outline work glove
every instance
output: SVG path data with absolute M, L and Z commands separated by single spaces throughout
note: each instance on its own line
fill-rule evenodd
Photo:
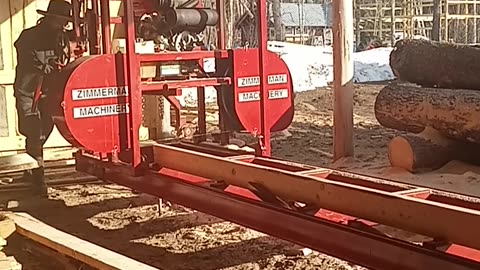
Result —
M 47 51 L 49 52 L 41 51 L 34 51 L 34 60 L 36 64 L 37 68 L 38 68 L 45 74 L 49 74 L 53 72 L 54 70 L 58 69 L 58 66 L 56 62 L 58 61 L 59 57 L 55 55 L 53 51 Z
M 42 66 L 42 70 L 44 74 L 49 74 L 55 70 L 55 67 L 48 63 L 47 63 Z

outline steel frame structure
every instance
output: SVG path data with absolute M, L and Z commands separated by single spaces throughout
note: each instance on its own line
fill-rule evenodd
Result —
M 480 238 L 475 226 L 480 224 L 480 200 L 419 187 L 394 183 L 388 180 L 366 177 L 349 173 L 302 165 L 270 158 L 270 130 L 266 129 L 265 111 L 268 111 L 265 62 L 267 34 L 266 20 L 259 20 L 259 64 L 260 76 L 262 129 L 259 136 L 261 149 L 260 157 L 236 151 L 190 144 L 162 145 L 157 144 L 141 145 L 136 128 L 130 128 L 131 162 L 121 161 L 113 155 L 106 156 L 80 151 L 76 154 L 76 164 L 77 170 L 159 197 L 346 260 L 373 269 L 480 269 Z M 100 5 L 93 4 L 94 9 L 101 9 L 102 35 L 102 53 L 109 53 L 111 49 L 110 32 L 110 23 L 123 23 L 127 30 L 127 56 L 129 97 L 131 127 L 140 126 L 142 94 L 160 94 L 167 95 L 178 88 L 193 86 L 198 88 L 199 99 L 203 97 L 202 87 L 230 84 L 230 78 L 199 79 L 183 81 L 140 82 L 140 64 L 171 60 L 199 60 L 206 57 L 221 59 L 227 57 L 225 42 L 224 8 L 222 0 L 215 1 L 220 17 L 218 28 L 218 51 L 210 52 L 206 51 L 141 55 L 135 53 L 135 41 L 133 0 L 124 0 L 125 16 L 121 18 L 110 18 L 108 0 L 100 0 Z M 429 241 L 414 244 L 398 237 L 391 236 L 382 229 L 383 224 L 430 237 Z M 258 0 L 259 18 L 266 18 L 266 1 Z M 205 124 L 205 110 L 199 100 L 199 123 Z M 90 45 L 91 51 L 99 53 L 100 39 L 89 39 L 98 41 Z M 98 22 L 98 14 L 89 18 Z
M 469 245 L 478 247 L 480 239 L 470 232 L 461 229 L 465 224 L 462 217 L 471 216 L 473 224 L 469 226 L 473 231 L 480 220 L 480 205 L 469 198 L 459 198 L 457 195 L 343 172 L 324 169 L 268 158 L 257 157 L 223 149 L 190 144 L 167 145 L 152 145 L 143 147 L 145 153 L 149 153 L 151 160 L 158 160 L 149 172 L 140 177 L 128 176 L 129 166 L 124 164 L 111 162 L 86 155 L 76 155 L 77 170 L 177 203 L 298 244 L 373 269 L 478 269 L 480 265 L 480 251 L 434 238 L 422 243 L 411 243 L 389 235 L 379 223 L 324 209 L 316 203 L 297 205 L 291 203 L 295 196 L 302 197 L 301 194 L 292 194 L 286 199 L 271 192 L 260 180 L 275 182 L 276 178 L 261 178 L 267 172 L 298 178 L 314 178 L 325 183 L 347 187 L 353 191 L 349 194 L 351 202 L 358 206 L 344 210 L 352 212 L 362 207 L 370 218 L 376 209 L 369 210 L 374 203 L 379 205 L 377 209 L 394 198 L 403 202 L 394 202 L 396 208 L 391 208 L 392 203 L 387 204 L 393 213 L 379 219 L 390 224 L 396 219 L 391 216 L 399 213 L 405 220 L 400 226 L 423 231 L 430 235 L 441 235 L 449 239 L 461 239 Z M 219 170 L 213 171 L 210 166 L 197 169 L 207 164 L 221 168 L 223 172 L 232 172 L 240 178 L 246 174 L 253 174 L 245 181 L 250 184 L 249 190 L 240 185 L 227 183 Z M 439 223 L 454 216 L 459 218 L 448 223 L 453 226 L 451 231 L 444 232 L 438 227 Z M 404 202 L 423 204 L 422 210 L 417 213 L 413 207 Z M 361 200 L 373 198 L 377 194 L 380 201 L 361 204 Z M 427 220 L 421 218 L 430 210 L 435 211 L 434 218 Z M 335 205 L 335 200 L 326 197 L 327 206 Z M 216 177 L 204 173 L 205 169 L 210 170 Z M 338 193 L 333 196 L 344 197 L 345 193 Z M 182 157 L 185 165 L 177 165 Z M 192 166 L 192 162 L 199 162 L 199 166 Z M 372 193 L 365 197 L 365 189 Z M 163 162 L 169 158 L 172 162 Z M 237 166 L 241 162 L 243 169 Z
M 208 51 L 170 52 L 138 55 L 135 51 L 135 24 L 133 0 L 124 0 L 124 17 L 110 17 L 110 7 L 109 0 L 91 0 L 92 8 L 85 15 L 90 30 L 88 36 L 90 54 L 107 54 L 112 53 L 111 24 L 120 24 L 125 26 L 126 32 L 126 66 L 128 66 L 126 84 L 130 90 L 127 101 L 130 107 L 129 122 L 132 127 L 140 126 L 142 113 L 142 95 L 163 95 L 175 107 L 177 130 L 180 123 L 180 105 L 174 96 L 181 93 L 181 88 L 196 87 L 199 98 L 199 133 L 206 134 L 206 121 L 204 95 L 204 88 L 210 86 L 218 88 L 232 83 L 229 77 L 203 77 L 185 80 L 155 81 L 140 81 L 140 68 L 141 64 L 147 64 L 171 61 L 200 61 L 206 58 L 224 59 L 228 58 L 228 52 L 225 48 L 225 36 L 224 1 L 216 0 L 216 8 L 219 15 L 217 30 L 218 42 L 217 46 L 218 50 Z M 132 170 L 129 174 L 136 175 L 142 175 L 142 155 L 140 149 L 138 129 L 131 128 L 129 132 L 129 140 Z M 77 0 L 72 2 L 74 16 L 73 25 L 77 38 L 81 40 L 79 2 L 84 0 Z M 263 155 L 270 155 L 270 130 L 265 129 L 260 132 L 259 137 Z M 225 127 L 222 112 L 220 112 L 221 143 L 225 145 L 228 141 L 228 132 Z M 266 41 L 267 37 L 265 33 L 261 38 Z M 263 49 L 265 55 L 267 50 L 265 45 Z M 263 91 L 268 94 L 268 89 Z M 112 160 L 117 158 L 112 155 Z

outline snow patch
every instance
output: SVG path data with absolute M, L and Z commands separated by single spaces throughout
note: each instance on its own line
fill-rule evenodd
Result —
M 326 86 L 333 81 L 333 54 L 332 47 L 319 47 L 272 41 L 267 44 L 269 50 L 278 54 L 285 62 L 289 68 L 291 73 L 295 92 L 307 91 Z M 378 48 L 366 51 L 353 53 L 354 69 L 353 81 L 357 83 L 375 82 L 395 79 L 393 73 L 389 65 L 389 58 L 392 48 Z M 182 96 L 178 98 L 182 106 L 196 106 L 197 94 L 195 88 L 190 88 L 182 90 Z M 206 102 L 216 102 L 216 91 L 214 87 L 206 87 Z M 215 69 L 215 63 L 214 59 L 204 59 L 204 68 L 206 72 L 213 72 Z

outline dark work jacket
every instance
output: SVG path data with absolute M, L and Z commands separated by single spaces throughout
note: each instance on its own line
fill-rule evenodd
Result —
M 43 22 L 31 28 L 25 29 L 14 44 L 17 52 L 17 58 L 16 75 L 14 85 L 14 93 L 15 97 L 23 96 L 33 98 L 41 78 L 48 74 L 57 72 L 56 65 L 52 62 L 56 61 L 68 45 L 68 41 L 65 43 L 63 31 L 55 31 L 50 28 Z

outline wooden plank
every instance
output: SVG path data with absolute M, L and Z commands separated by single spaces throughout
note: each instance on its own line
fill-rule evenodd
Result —
M 365 187 L 340 182 L 317 177 L 303 175 L 283 170 L 232 160 L 225 159 L 201 153 L 186 150 L 164 145 L 154 145 L 154 161 L 162 167 L 167 168 L 213 180 L 221 180 L 232 185 L 252 189 L 251 182 L 260 184 L 277 196 L 281 198 L 307 203 L 326 209 L 393 227 L 478 249 L 480 249 L 480 237 L 473 237 L 478 235 L 478 224 L 480 224 L 480 211 L 429 201 Z
M 6 215 L 15 222 L 17 233 L 54 250 L 100 270 L 128 270 L 132 269 L 153 270 L 158 270 L 158 269 L 114 252 L 58 230 L 36 219 L 25 213 L 14 213 Z
M 2 220 L 2 216 L 0 214 L 0 239 L 6 239 L 12 234 L 15 232 L 15 225 L 13 221 L 7 218 Z
M 6 89 L 4 86 L 0 85 L 0 137 L 8 137 L 9 135 L 9 125 L 7 109 Z M 1 50 L 0 53 L 1 55 Z
M 28 154 L 27 153 L 24 153 L 20 154 L 0 157 L 0 173 L 9 173 L 28 170 L 31 169 L 38 168 L 38 162 L 32 157 Z
M 22 269 L 22 265 L 18 263 L 14 257 L 10 256 L 11 257 L 0 258 L 0 270 L 20 270 Z
M 334 110 L 333 114 L 334 122 L 334 137 L 333 141 L 334 149 L 334 161 L 346 157 L 352 157 L 354 154 L 353 131 L 353 56 L 352 58 L 354 37 L 353 30 L 353 2 L 349 0 L 332 1 L 333 25 L 333 39 L 334 79 L 333 85 L 334 97 Z

